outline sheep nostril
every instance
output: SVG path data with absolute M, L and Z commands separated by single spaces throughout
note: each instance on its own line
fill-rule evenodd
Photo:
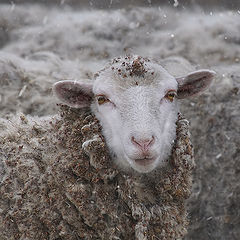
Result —
M 153 135 L 148 144 L 149 146 L 150 144 L 150 146 L 154 144 L 155 140 L 155 137 Z
M 131 139 L 131 141 L 132 143 L 143 151 L 144 151 L 144 152 L 149 150 L 150 147 L 154 144 L 155 140 L 154 136 L 150 137 L 152 138 L 144 139 L 138 139 L 134 138 L 134 135 Z

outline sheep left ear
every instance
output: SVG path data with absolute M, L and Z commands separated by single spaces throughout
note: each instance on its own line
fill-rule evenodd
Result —
M 176 79 L 178 83 L 178 88 L 177 95 L 179 99 L 181 99 L 200 94 L 207 89 L 212 81 L 212 80 L 216 73 L 213 71 L 207 70 L 203 69 L 205 70 L 201 70 L 195 71 L 183 77 L 176 78 Z
M 92 84 L 88 83 L 81 83 L 77 81 L 66 80 L 64 81 L 60 81 L 54 84 L 53 87 L 53 92 L 56 97 L 62 102 L 71 107 L 78 108 L 89 107 L 91 104 L 93 99 Z

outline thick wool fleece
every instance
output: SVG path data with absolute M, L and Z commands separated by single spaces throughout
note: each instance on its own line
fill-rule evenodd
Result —
M 181 239 L 185 235 L 188 222 L 185 207 L 185 203 L 190 194 L 191 188 L 191 172 L 194 166 L 193 151 L 189 136 L 188 121 L 179 115 L 177 123 L 177 138 L 174 144 L 171 157 L 167 161 L 165 169 L 158 169 L 148 174 L 141 174 L 133 172 L 123 172 L 115 166 L 110 157 L 97 119 L 89 111 L 72 109 L 62 105 L 60 115 L 48 119 L 30 118 L 22 115 L 17 119 L 9 121 L 3 120 L 0 123 L 2 130 L 0 141 L 0 223 L 1 240 L 34 239 L 68 240 L 89 239 L 162 239 L 170 240 Z

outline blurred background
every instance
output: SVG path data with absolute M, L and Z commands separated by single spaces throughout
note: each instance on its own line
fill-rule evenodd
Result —
M 1 0 L 0 2 L 3 3 L 15 4 L 22 3 L 38 3 L 50 5 L 50 4 L 65 5 L 73 5 L 77 7 L 94 8 L 106 9 L 107 8 L 116 8 L 130 6 L 153 6 L 164 5 L 171 6 L 180 4 L 180 8 L 201 6 L 207 9 L 208 8 L 213 6 L 216 8 L 224 9 L 222 8 L 235 9 L 240 6 L 240 0 L 180 0 L 176 1 L 172 0 L 119 0 Z

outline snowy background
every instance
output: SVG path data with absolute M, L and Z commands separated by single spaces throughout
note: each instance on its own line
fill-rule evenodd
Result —
M 51 94 L 51 87 L 54 82 L 65 79 L 90 79 L 94 72 L 101 69 L 109 59 L 121 55 L 132 53 L 160 59 L 172 57 L 190 64 L 188 68 L 209 68 L 218 72 L 215 80 L 208 91 L 198 98 L 182 101 L 182 112 L 191 121 L 192 135 L 195 150 L 197 167 L 194 173 L 194 185 L 192 197 L 189 202 L 190 219 L 189 234 L 185 239 L 203 240 L 207 239 L 230 240 L 239 239 L 240 233 L 240 101 L 240 1 L 202 1 L 198 0 L 182 1 L 133 1 L 100 1 L 94 0 L 90 1 L 64 0 L 14 1 L 0 0 L 0 117 L 7 118 L 18 111 L 33 115 L 49 115 L 57 112 L 56 101 Z M 170 71 L 176 75 L 182 75 L 186 71 L 184 67 L 178 66 Z

